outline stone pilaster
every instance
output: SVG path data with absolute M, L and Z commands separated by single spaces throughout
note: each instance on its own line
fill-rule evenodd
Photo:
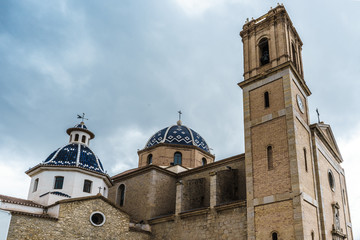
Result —
M 216 172 L 211 172 L 209 173 L 210 177 L 210 207 L 213 208 L 217 203 L 217 186 L 216 181 L 217 176 Z
M 180 180 L 176 182 L 176 202 L 175 211 L 175 215 L 179 215 L 180 212 L 181 214 L 182 208 L 182 201 L 183 189 L 183 185 L 182 180 Z

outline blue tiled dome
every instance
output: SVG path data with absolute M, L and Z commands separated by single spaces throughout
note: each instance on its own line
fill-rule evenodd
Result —
M 43 163 L 47 165 L 66 166 L 76 166 L 101 173 L 105 173 L 102 164 L 100 160 L 92 151 L 92 150 L 83 144 L 79 143 L 71 143 L 58 149 L 51 154 Z
M 75 125 L 74 128 L 78 128 L 87 129 L 86 125 L 82 123 Z
M 203 150 L 210 153 L 209 147 L 208 146 L 205 140 L 196 132 L 190 128 L 187 127 L 183 125 L 174 125 L 163 129 L 155 133 L 148 141 L 145 146 L 145 148 L 147 148 L 151 147 L 160 143 L 166 143 L 186 145 L 194 146 L 198 147 Z

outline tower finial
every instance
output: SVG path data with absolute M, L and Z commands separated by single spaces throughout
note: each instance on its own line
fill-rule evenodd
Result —
M 179 116 L 179 120 L 177 121 L 177 125 L 181 126 L 180 125 L 182 124 L 181 119 L 181 115 L 182 113 L 180 109 L 178 112 Z
M 78 119 L 82 119 L 82 123 L 84 123 L 84 120 L 90 120 L 86 118 L 85 117 L 85 113 L 82 113 L 82 116 L 78 114 L 77 117 Z

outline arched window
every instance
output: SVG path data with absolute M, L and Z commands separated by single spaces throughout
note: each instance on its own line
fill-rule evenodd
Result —
M 314 231 L 312 231 L 311 234 L 311 240 L 314 240 L 315 238 Z
M 328 173 L 328 179 L 331 190 L 334 191 L 335 189 L 335 180 L 332 172 L 329 168 Z
M 261 39 L 258 46 L 259 46 L 260 64 L 262 66 L 269 63 L 270 62 L 269 49 L 268 39 L 266 38 L 262 38 L 264 39 Z
M 147 163 L 148 165 L 152 164 L 152 156 L 153 158 L 152 154 L 149 154 L 147 158 Z
M 118 201 L 120 206 L 123 206 L 124 205 L 125 195 L 125 185 L 123 184 L 121 184 L 118 189 Z
M 264 94 L 264 107 L 267 108 L 270 106 L 269 96 L 269 92 L 266 91 Z
M 305 169 L 307 173 L 308 171 L 307 158 L 306 149 L 305 147 L 303 150 L 304 155 L 304 159 Z
M 33 188 L 33 192 L 36 192 L 38 187 L 39 179 L 38 177 L 37 179 L 35 179 Z
M 274 169 L 273 168 L 273 151 L 272 146 L 268 146 L 267 149 L 267 154 L 268 170 Z
M 62 189 L 63 187 L 64 177 L 62 176 L 56 176 L 55 178 L 54 189 Z
M 202 164 L 203 166 L 207 164 L 207 162 L 206 158 L 202 158 Z
M 297 56 L 296 51 L 293 43 L 292 45 L 292 55 L 293 59 L 292 59 L 295 66 L 297 69 Z
M 272 240 L 278 240 L 278 233 L 277 232 L 273 232 L 272 235 Z
M 75 136 L 75 140 L 73 141 L 78 141 L 79 139 L 79 134 L 76 134 Z
M 85 143 L 86 143 L 86 136 L 84 134 L 82 137 L 82 142 Z
M 174 165 L 181 165 L 182 163 L 182 154 L 179 152 L 175 152 L 174 157 Z
M 92 181 L 88 180 L 84 180 L 83 192 L 91 193 L 91 191 Z

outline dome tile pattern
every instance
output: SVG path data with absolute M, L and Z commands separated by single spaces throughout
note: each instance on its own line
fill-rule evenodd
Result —
M 97 171 L 101 170 L 101 172 L 104 172 L 101 164 L 100 161 L 95 155 L 89 148 L 85 146 L 80 144 L 80 155 L 79 162 L 78 166 L 92 170 Z
M 105 173 L 102 165 L 100 161 L 97 156 L 93 153 L 91 149 L 84 145 L 80 143 L 71 143 L 57 150 L 50 155 L 43 163 L 43 164 L 59 166 L 76 166 L 101 173 Z
M 210 153 L 209 147 L 208 146 L 206 142 L 198 133 L 191 129 L 183 125 L 175 125 L 168 127 L 158 131 L 149 139 L 144 148 L 148 148 L 156 145 L 160 143 L 168 143 L 185 145 L 194 146 L 198 147 L 203 150 Z
M 74 128 L 78 128 L 87 129 L 86 125 L 81 123 L 76 125 L 75 124 Z

